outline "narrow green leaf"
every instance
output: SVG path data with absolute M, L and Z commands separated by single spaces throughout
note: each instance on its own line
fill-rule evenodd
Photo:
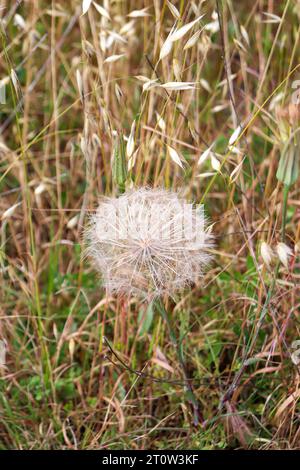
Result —
M 141 310 L 139 311 L 138 320 L 139 324 L 142 323 L 140 331 L 140 336 L 148 332 L 151 327 L 153 322 L 154 312 L 153 307 L 153 303 L 151 302 L 148 306 L 146 310 Z

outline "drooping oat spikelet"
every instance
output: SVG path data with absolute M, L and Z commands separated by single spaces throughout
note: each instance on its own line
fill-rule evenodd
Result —
M 213 236 L 205 231 L 205 220 L 202 207 L 196 208 L 189 204 L 176 193 L 162 189 L 142 189 L 128 191 L 118 198 L 106 198 L 102 199 L 96 212 L 91 218 L 89 226 L 86 231 L 87 253 L 93 260 L 96 267 L 102 275 L 104 284 L 109 293 L 131 294 L 146 298 L 153 297 L 165 294 L 172 296 L 175 292 L 191 284 L 200 278 L 211 257 L 208 251 L 212 244 Z
M 274 255 L 273 251 L 269 244 L 265 243 L 267 242 L 262 242 L 261 247 L 261 254 L 263 261 L 266 265 L 268 267 L 270 267 L 271 262 Z
M 291 248 L 284 243 L 283 242 L 279 242 L 276 247 L 276 249 L 279 259 L 283 265 L 288 269 L 289 259 L 292 255 L 293 252 L 292 252 Z

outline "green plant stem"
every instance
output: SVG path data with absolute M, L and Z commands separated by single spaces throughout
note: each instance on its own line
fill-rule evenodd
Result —
M 198 426 L 200 422 L 204 423 L 199 411 L 199 404 L 197 399 L 194 393 L 187 371 L 183 355 L 183 352 L 180 339 L 178 340 L 174 331 L 168 314 L 162 301 L 159 299 L 155 301 L 156 307 L 162 318 L 166 322 L 167 326 L 171 340 L 176 350 L 179 363 L 181 367 L 187 392 L 187 397 L 193 409 L 194 425 Z
M 283 243 L 285 240 L 286 219 L 287 211 L 287 205 L 290 186 L 286 184 L 284 185 L 283 194 L 282 213 L 282 226 L 281 237 Z

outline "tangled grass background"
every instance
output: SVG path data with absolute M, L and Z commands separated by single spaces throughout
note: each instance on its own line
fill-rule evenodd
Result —
M 215 1 L 59 1 L 28 0 L 4 2 L 1 11 L 1 78 L 0 133 L 1 194 L 0 201 L 0 449 L 238 449 L 299 449 L 299 371 L 295 343 L 299 338 L 299 157 L 298 146 L 299 108 L 294 101 L 299 75 L 300 4 L 297 0 Z M 115 289 L 116 276 L 98 279 L 93 265 L 84 258 L 83 232 L 90 214 L 97 209 L 99 196 L 114 198 L 120 185 L 125 189 L 152 187 L 169 190 L 197 203 L 203 203 L 217 243 L 209 249 L 215 260 L 199 282 L 192 283 L 183 293 L 164 300 L 168 318 L 179 339 L 181 356 L 177 354 L 166 324 L 151 304 L 134 295 L 128 298 L 105 292 L 105 280 Z M 184 387 L 179 357 L 183 358 L 201 413 L 202 421 L 195 427 Z M 197 273 L 197 260 L 184 254 L 184 263 L 177 274 L 184 283 Z M 116 149 L 121 135 L 124 161 L 116 160 Z

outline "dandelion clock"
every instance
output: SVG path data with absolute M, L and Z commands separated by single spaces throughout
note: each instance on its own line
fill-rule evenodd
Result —
M 149 299 L 164 295 L 173 297 L 175 293 L 196 282 L 202 277 L 203 273 L 211 258 L 209 251 L 212 245 L 212 236 L 206 231 L 204 214 L 201 206 L 195 207 L 187 202 L 176 193 L 162 189 L 141 189 L 127 191 L 118 198 L 102 198 L 95 214 L 91 217 L 90 224 L 86 232 L 86 237 L 88 244 L 87 254 L 93 259 L 96 269 L 101 273 L 104 285 L 109 293 L 132 295 Z

